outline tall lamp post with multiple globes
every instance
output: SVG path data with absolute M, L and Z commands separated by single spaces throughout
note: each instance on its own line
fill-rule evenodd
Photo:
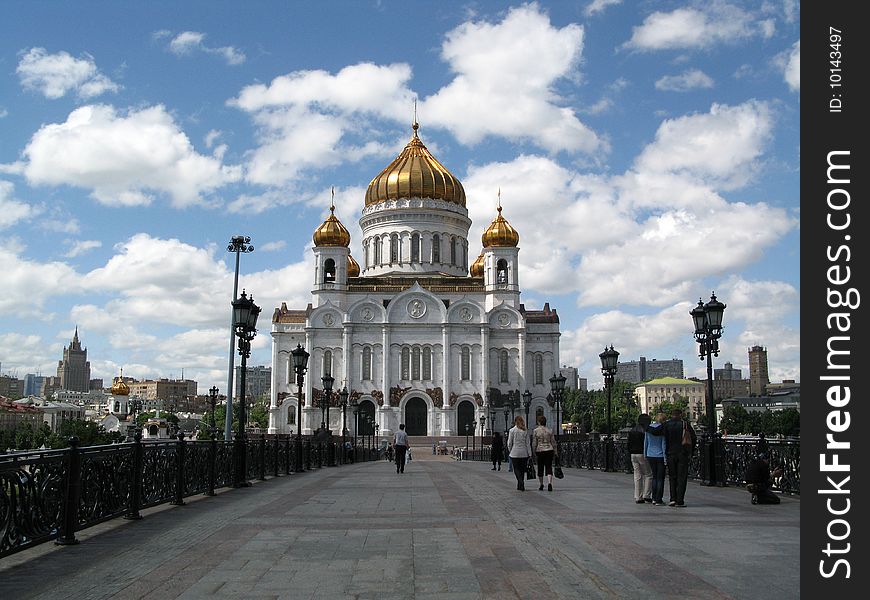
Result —
M 531 392 L 527 389 L 522 395 L 522 403 L 525 413 L 526 425 L 531 431 L 530 414 L 530 408 L 531 404 L 532 396 Z
M 216 405 L 219 389 L 214 385 L 209 391 L 209 396 L 211 412 L 211 425 L 209 429 L 209 433 L 213 440 L 217 432 L 215 416 Z
M 299 472 L 305 471 L 302 464 L 302 436 L 301 431 L 304 378 L 310 354 L 298 343 L 296 348 L 290 352 L 291 356 L 291 363 L 296 376 L 297 396 L 297 429 L 296 452 L 296 471 Z
M 322 414 L 321 429 L 325 430 L 329 430 L 329 408 L 332 390 L 334 383 L 334 379 L 331 375 L 327 374 L 322 377 L 323 393 L 321 397 L 321 408 Z
M 232 438 L 232 426 L 233 410 L 232 405 L 234 366 L 235 343 L 236 331 L 236 323 L 235 308 L 232 309 L 231 316 L 229 347 L 229 354 L 226 415 L 225 424 L 225 440 L 229 442 Z M 233 236 L 227 248 L 228 251 L 235 253 L 235 266 L 232 302 L 237 301 L 240 258 L 240 254 L 253 252 L 254 248 L 250 243 L 251 238 L 246 236 Z
M 602 367 L 602 373 L 605 379 L 605 386 L 607 390 L 606 418 L 607 434 L 607 438 L 605 442 L 605 471 L 611 471 L 613 458 L 612 419 L 612 392 L 618 361 L 619 352 L 614 350 L 612 343 L 609 349 L 605 347 L 605 350 L 599 354 Z
M 702 439 L 702 447 L 706 455 L 702 460 L 702 484 L 710 486 L 725 486 L 723 455 L 722 449 L 718 448 L 721 439 L 717 434 L 713 380 L 712 356 L 718 356 L 719 352 L 718 341 L 721 337 L 723 328 L 722 323 L 726 305 L 718 300 L 713 292 L 710 301 L 705 304 L 700 298 L 698 304 L 690 313 L 695 327 L 694 336 L 699 345 L 699 356 L 701 360 L 707 359 L 707 411 L 708 423 Z M 705 478 L 704 470 L 708 471 Z
M 349 393 L 345 385 L 339 393 L 340 403 L 342 410 L 342 451 L 345 461 L 347 457 L 345 447 L 347 432 L 348 432 L 346 424 L 347 418 L 347 410 Z
M 554 373 L 553 377 L 550 378 L 551 390 L 555 405 L 556 417 L 554 425 L 556 429 L 556 441 L 558 442 L 561 434 L 562 426 L 561 407 L 564 394 L 566 379 L 563 375 Z
M 235 330 L 238 338 L 238 350 L 241 357 L 240 392 L 238 429 L 234 442 L 234 453 L 236 457 L 236 475 L 233 487 L 248 487 L 246 461 L 246 370 L 247 360 L 250 356 L 251 342 L 256 335 L 256 324 L 261 308 L 254 304 L 253 297 L 247 297 L 244 289 L 241 296 L 233 302 Z

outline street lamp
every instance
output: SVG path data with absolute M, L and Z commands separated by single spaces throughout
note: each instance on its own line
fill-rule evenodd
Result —
M 626 388 L 623 392 L 623 396 L 625 400 L 626 404 L 626 412 L 624 421 L 626 426 L 631 426 L 633 421 L 632 419 L 631 410 L 634 406 L 634 402 L 635 396 L 634 390 L 630 388 Z
M 240 392 L 238 429 L 235 440 L 234 450 L 237 454 L 236 467 L 236 476 L 233 487 L 248 487 L 246 463 L 246 366 L 247 360 L 250 356 L 251 342 L 256 335 L 256 324 L 261 308 L 254 304 L 253 297 L 247 297 L 244 289 L 241 296 L 232 303 L 233 309 L 235 329 L 238 340 L 238 349 L 241 359 Z
M 296 375 L 297 395 L 297 437 L 296 460 L 296 470 L 299 472 L 304 471 L 302 464 L 302 441 L 301 434 L 303 394 L 304 376 L 307 369 L 308 360 L 310 355 L 298 343 L 296 348 L 290 352 L 292 366 Z
M 606 409 L 607 431 L 608 436 L 605 445 L 605 471 L 612 471 L 612 451 L 613 447 L 612 432 L 612 416 L 611 407 L 614 378 L 617 371 L 617 367 L 619 352 L 614 350 L 612 343 L 610 349 L 605 348 L 604 352 L 599 355 L 602 367 L 602 373 L 605 379 L 605 385 L 607 389 L 607 402 Z
M 322 377 L 323 393 L 321 400 L 322 420 L 320 429 L 329 430 L 329 407 L 331 394 L 334 383 L 334 379 L 331 375 L 327 374 Z
M 532 396 L 531 392 L 527 389 L 522 395 L 522 401 L 525 412 L 526 420 L 526 426 L 530 429 L 530 423 L 529 418 Z
M 342 452 L 346 451 L 344 449 L 346 438 L 347 432 L 346 421 L 346 417 L 349 393 L 345 385 L 339 394 L 340 402 L 342 409 Z
M 480 418 L 481 434 L 481 439 L 482 437 L 481 444 L 483 448 L 483 439 L 486 434 L 485 431 L 486 416 L 481 416 Z
M 470 423 L 466 423 L 465 425 L 466 443 L 465 449 L 468 450 L 468 442 L 469 432 L 471 428 L 471 424 Z
M 551 392 L 554 400 L 556 412 L 556 441 L 559 442 L 562 427 L 561 424 L 561 406 L 566 380 L 566 379 L 563 375 L 554 373 L 550 380 L 551 388 Z
M 705 304 L 699 298 L 699 303 L 690 313 L 695 326 L 694 336 L 699 345 L 699 357 L 702 361 L 706 356 L 707 362 L 707 414 L 709 423 L 703 435 L 703 447 L 708 449 L 706 460 L 701 463 L 709 470 L 708 477 L 702 477 L 704 485 L 724 486 L 724 465 L 719 463 L 723 453 L 717 452 L 717 435 L 713 381 L 712 356 L 718 356 L 719 352 L 718 341 L 722 334 L 722 324 L 723 316 L 726 305 L 718 301 L 713 292 L 710 301 Z
M 509 409 L 507 405 L 505 405 L 503 412 L 504 413 L 505 427 L 504 432 L 505 430 L 505 435 L 507 435 L 508 429 L 508 423 Z
M 219 391 L 219 389 L 214 385 L 209 391 L 209 396 L 211 411 L 211 422 L 210 433 L 213 437 L 216 433 L 216 426 L 215 415 L 216 403 Z
M 354 422 L 355 426 L 354 431 L 353 449 L 354 463 L 356 460 L 356 451 L 357 443 L 359 439 L 359 423 L 360 407 L 355 397 L 350 402 L 352 410 L 354 417 Z
M 229 356 L 226 415 L 225 422 L 225 441 L 231 440 L 232 434 L 232 405 L 234 366 L 234 356 L 236 329 L 235 308 L 231 313 L 229 348 Z M 246 236 L 233 236 L 226 250 L 236 253 L 235 262 L 234 280 L 232 300 L 233 302 L 237 301 L 240 254 L 253 252 L 254 248 L 250 243 L 251 238 Z

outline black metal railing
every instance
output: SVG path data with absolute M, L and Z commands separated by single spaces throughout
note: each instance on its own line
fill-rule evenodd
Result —
M 800 442 L 793 440 L 766 440 L 770 468 L 781 467 L 784 475 L 775 479 L 772 489 L 784 493 L 800 495 Z M 745 468 L 758 452 L 758 439 L 717 439 L 724 469 L 724 479 L 728 485 L 745 486 Z M 559 446 L 560 463 L 563 467 L 605 470 L 607 440 L 587 440 L 583 441 L 560 441 Z M 632 473 L 631 459 L 626 440 L 614 440 L 612 450 L 614 472 Z M 710 441 L 700 440 L 690 460 L 689 479 L 706 479 L 702 469 L 702 453 L 709 450 Z M 481 449 L 462 451 L 464 460 L 491 461 L 491 447 Z M 508 460 L 505 452 L 503 463 Z
M 0 454 L 0 558 L 53 539 L 59 544 L 77 544 L 76 532 L 104 521 L 122 516 L 129 519 L 141 519 L 140 510 L 165 503 L 184 504 L 184 498 L 197 494 L 214 495 L 214 489 L 236 486 L 234 464 L 235 442 L 220 440 L 189 441 L 182 438 L 156 441 L 143 441 L 139 432 L 133 442 L 103 446 L 79 447 L 77 438 L 70 439 L 70 447 L 64 449 Z M 345 452 L 339 442 L 317 442 L 309 438 L 302 440 L 302 464 L 297 466 L 297 437 L 253 436 L 245 439 L 246 472 L 242 475 L 251 480 L 259 480 L 323 467 L 378 459 L 378 451 L 361 446 Z

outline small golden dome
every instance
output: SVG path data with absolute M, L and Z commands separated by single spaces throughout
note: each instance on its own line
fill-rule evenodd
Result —
M 516 247 L 519 242 L 519 234 L 502 215 L 502 208 L 499 204 L 498 209 L 498 215 L 484 232 L 482 236 L 482 244 L 484 248 L 493 247 Z
M 130 388 L 123 379 L 123 376 L 113 378 L 113 383 L 111 387 L 111 391 L 112 395 L 119 396 L 128 396 L 130 392 Z
M 331 214 L 314 232 L 313 239 L 315 246 L 339 246 L 348 247 L 350 243 L 350 235 L 348 231 L 334 214 L 335 207 L 333 204 L 330 208 Z
M 348 255 L 347 276 L 350 277 L 358 277 L 360 274 L 360 266 L 350 254 Z
M 419 125 L 415 122 L 412 126 L 414 132 L 412 138 L 396 159 L 371 181 L 368 187 L 365 200 L 366 206 L 390 200 L 402 198 L 425 198 L 445 200 L 465 207 L 466 201 L 464 189 L 460 181 L 449 172 L 428 150 L 418 137 L 417 132 Z
M 484 273 L 484 256 L 482 252 L 472 264 L 470 268 L 470 275 L 473 277 L 482 277 Z

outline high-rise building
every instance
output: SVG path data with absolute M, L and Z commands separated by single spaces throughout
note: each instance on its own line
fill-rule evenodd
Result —
M 23 395 L 24 385 L 24 381 L 17 378 L 5 375 L 1 375 L 0 378 L 0 396 L 3 396 L 7 398 L 14 399 L 21 398 Z
M 177 411 L 184 403 L 185 396 L 195 396 L 197 392 L 197 382 L 192 380 L 159 379 L 155 380 L 136 381 L 129 384 L 129 397 L 143 400 L 145 410 L 153 410 L 158 408 L 172 412 Z
M 765 394 L 766 387 L 769 381 L 767 349 L 757 345 L 748 349 L 749 357 L 750 379 L 750 396 L 761 396 Z
M 87 349 L 82 347 L 78 337 L 78 332 L 76 326 L 74 336 L 69 346 L 64 347 L 62 360 L 58 362 L 57 375 L 60 381 L 60 387 L 65 390 L 87 392 L 90 388 L 90 364 L 87 359 Z
M 272 371 L 271 367 L 265 366 L 250 366 L 246 368 L 246 378 L 245 393 L 248 398 L 258 399 L 264 395 L 269 396 L 271 388 L 271 375 Z M 241 375 L 242 371 L 241 366 L 236 366 L 235 381 L 235 396 L 239 397 L 241 393 Z M 336 381 L 335 386 L 341 383 Z
M 639 383 L 657 378 L 670 377 L 681 379 L 684 377 L 683 361 L 680 359 L 661 360 L 655 359 L 649 360 L 642 355 L 638 361 L 617 362 L 617 368 L 616 379 L 633 383 Z
M 26 374 L 24 380 L 24 388 L 23 395 L 28 396 L 43 396 L 46 378 L 40 375 L 32 374 Z
M 725 362 L 724 368 L 714 369 L 714 380 L 738 380 L 742 379 L 742 370 L 733 368 L 733 364 L 730 362 Z
M 574 367 L 563 366 L 559 370 L 560 375 L 566 378 L 565 389 L 574 390 L 580 389 L 579 386 L 579 375 L 578 370 Z

